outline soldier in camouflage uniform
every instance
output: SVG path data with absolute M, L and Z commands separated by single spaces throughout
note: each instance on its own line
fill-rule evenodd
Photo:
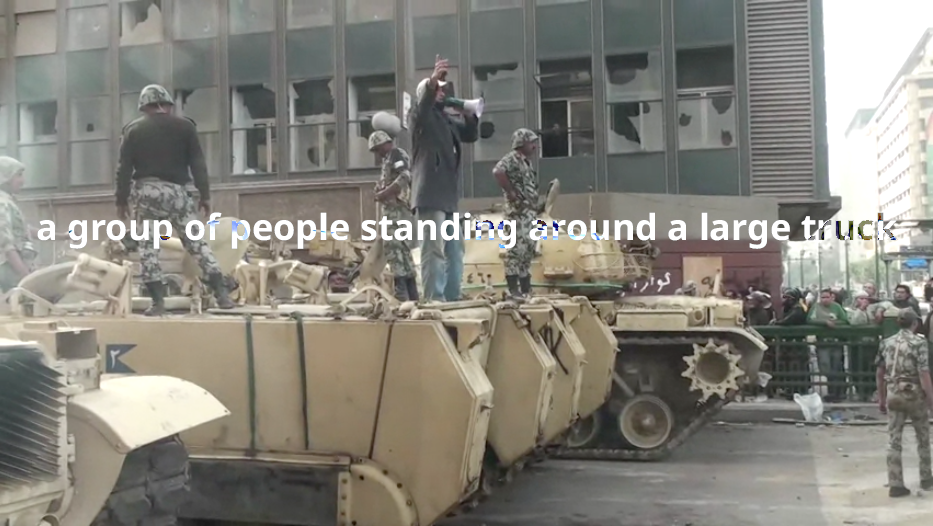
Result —
M 901 497 L 911 494 L 904 484 L 902 458 L 902 435 L 906 423 L 909 418 L 915 430 L 918 446 L 921 486 L 924 490 L 933 489 L 933 472 L 931 468 L 931 458 L 928 408 L 933 407 L 933 390 L 929 370 L 928 345 L 926 339 L 914 332 L 921 318 L 910 308 L 900 310 L 897 319 L 900 329 L 898 333 L 882 341 L 876 361 L 877 369 L 876 379 L 881 413 L 889 413 L 889 444 L 887 456 L 887 466 L 890 497 Z
M 370 150 L 380 156 L 382 169 L 380 181 L 376 189 L 375 200 L 380 203 L 382 216 L 392 221 L 411 220 L 410 197 L 411 176 L 410 171 L 410 157 L 405 150 L 395 147 L 392 139 L 385 131 L 375 131 L 370 135 L 368 144 Z M 384 246 L 388 262 L 394 281 L 394 291 L 398 301 L 418 301 L 419 297 L 414 262 L 409 248 L 405 241 L 395 240 L 384 240 Z M 388 228 L 390 235 L 394 235 L 395 227 Z
M 209 246 L 202 240 L 190 240 L 184 232 L 188 223 L 198 219 L 196 204 L 185 187 L 192 175 L 200 198 L 199 208 L 208 217 L 211 211 L 207 169 L 194 122 L 172 114 L 173 98 L 163 86 L 149 85 L 141 90 L 137 108 L 144 114 L 126 125 L 123 130 L 117 174 L 117 189 L 116 196 L 118 215 L 122 221 L 129 219 L 129 203 L 134 205 L 136 219 L 142 221 L 166 220 L 172 223 L 173 234 L 178 236 L 188 253 L 199 263 L 207 285 L 212 289 L 219 308 L 228 309 L 234 307 L 222 273 Z M 151 242 L 144 242 L 140 249 L 141 274 L 153 302 L 146 314 L 151 316 L 163 313 L 165 289 L 158 252 Z
M 36 252 L 32 245 L 28 224 L 14 197 L 23 185 L 25 166 L 17 160 L 3 155 L 0 159 L 0 288 L 4 293 L 17 286 L 20 280 L 36 268 Z
M 515 298 L 525 297 L 531 293 L 531 266 L 536 250 L 536 241 L 530 238 L 530 233 L 536 222 L 539 211 L 539 196 L 537 176 L 531 162 L 539 138 L 534 132 L 526 128 L 520 128 L 513 132 L 511 140 L 512 150 L 501 159 L 493 169 L 493 173 L 506 198 L 506 220 L 515 221 L 515 245 L 509 249 L 505 259 L 505 275 L 510 295 Z

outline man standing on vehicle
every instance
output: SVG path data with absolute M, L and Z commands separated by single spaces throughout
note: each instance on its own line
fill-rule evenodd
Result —
M 889 485 L 889 496 L 895 498 L 910 495 L 910 491 L 906 488 L 903 480 L 902 447 L 903 428 L 909 418 L 915 430 L 918 449 L 921 487 L 925 490 L 933 489 L 929 425 L 929 411 L 933 406 L 933 389 L 929 369 L 928 343 L 924 337 L 914 333 L 920 319 L 912 309 L 904 308 L 898 313 L 897 323 L 901 331 L 882 341 L 876 361 L 877 370 L 876 379 L 878 393 L 879 411 L 889 415 L 889 445 L 887 455 L 887 466 Z
M 395 236 L 396 222 L 402 220 L 410 221 L 410 159 L 408 153 L 403 149 L 395 146 L 392 138 L 385 131 L 377 130 L 371 134 L 368 141 L 369 149 L 380 157 L 382 168 L 380 182 L 376 189 L 375 200 L 380 203 L 381 215 L 393 223 L 388 230 L 389 235 Z M 384 248 L 394 283 L 394 294 L 399 301 L 419 301 L 419 296 L 413 259 L 409 247 L 404 240 L 385 239 Z
M 173 98 L 165 88 L 159 85 L 148 85 L 141 90 L 137 108 L 144 114 L 123 127 L 117 173 L 116 203 L 119 218 L 125 221 L 129 219 L 129 202 L 133 203 L 137 220 L 146 221 L 167 220 L 189 254 L 199 263 L 207 285 L 213 290 L 219 308 L 228 309 L 235 306 L 229 297 L 224 277 L 210 248 L 203 240 L 190 240 L 185 233 L 186 224 L 197 219 L 197 207 L 185 187 L 189 177 L 189 168 L 200 197 L 199 209 L 208 217 L 211 213 L 208 177 L 206 164 L 193 121 L 172 114 Z M 145 312 L 149 317 L 164 313 L 165 290 L 158 251 L 150 241 L 140 246 L 140 262 L 142 278 L 152 299 L 152 306 Z
M 464 143 L 474 143 L 478 138 L 478 117 L 465 111 L 451 116 L 445 110 L 444 100 L 453 89 L 445 80 L 448 69 L 448 61 L 437 56 L 432 76 L 420 82 L 416 90 L 416 101 L 411 113 L 412 161 L 412 206 L 416 215 L 416 220 L 435 223 L 436 239 L 422 239 L 421 244 L 421 273 L 423 297 L 428 301 L 446 300 L 453 301 L 459 300 L 463 267 L 463 246 L 458 224 L 453 226 L 457 239 L 446 242 L 443 238 L 442 225 L 445 220 L 451 220 L 458 207 L 462 184 L 460 169 Z
M 535 225 L 539 211 L 539 196 L 537 174 L 532 165 L 530 157 L 534 154 L 539 138 L 534 132 L 526 128 L 519 128 L 513 132 L 511 140 L 512 150 L 495 165 L 493 173 L 506 199 L 506 219 L 515 222 L 516 228 L 512 234 L 515 240 L 514 246 L 508 250 L 505 260 L 505 276 L 510 295 L 514 298 L 522 298 L 531 294 L 531 266 L 536 250 L 536 241 L 530 238 L 530 232 Z

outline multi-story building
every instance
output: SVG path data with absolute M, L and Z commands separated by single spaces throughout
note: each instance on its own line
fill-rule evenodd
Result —
M 121 127 L 134 117 L 137 91 L 152 81 L 172 88 L 179 112 L 196 120 L 213 178 L 214 208 L 248 220 L 317 218 L 321 211 L 348 221 L 352 228 L 376 214 L 371 195 L 377 169 L 366 147 L 370 116 L 381 110 L 401 113 L 418 80 L 428 75 L 437 53 L 451 60 L 450 77 L 462 98 L 484 95 L 487 109 L 481 120 L 495 125 L 495 133 L 466 150 L 463 166 L 465 208 L 500 195 L 489 170 L 509 148 L 509 135 L 520 125 L 543 131 L 543 149 L 537 166 L 542 183 L 558 177 L 565 195 L 557 210 L 564 218 L 640 219 L 655 211 L 662 241 L 670 219 L 689 220 L 688 241 L 662 244 L 667 254 L 659 266 L 676 284 L 686 275 L 697 277 L 718 265 L 739 289 L 752 282 L 776 288 L 781 280 L 779 244 L 755 251 L 744 240 L 704 241 L 699 231 L 700 212 L 709 212 L 712 219 L 785 219 L 796 229 L 805 216 L 827 219 L 839 208 L 828 187 L 823 68 L 822 0 L 94 0 L 0 0 L 3 47 L 0 148 L 29 165 L 27 196 L 35 215 L 58 220 L 113 218 L 113 174 Z
M 933 110 L 933 27 L 924 33 L 886 90 L 874 116 L 872 125 L 876 139 L 875 160 L 878 182 L 878 200 L 880 208 L 886 219 L 923 219 L 933 217 L 933 175 L 927 167 L 927 148 L 928 128 Z M 933 244 L 928 234 L 912 231 L 885 245 L 885 251 L 895 251 L 912 243 Z
M 856 111 L 845 132 L 845 140 L 841 146 L 839 158 L 841 162 L 837 171 L 839 175 L 831 180 L 831 190 L 841 197 L 842 206 L 835 218 L 843 222 L 842 229 L 847 233 L 848 222 L 853 221 L 856 228 L 861 220 L 874 220 L 879 209 L 877 188 L 878 176 L 875 164 L 876 158 L 875 147 L 876 141 L 871 123 L 876 110 L 872 108 L 864 108 Z M 875 251 L 874 225 L 872 225 L 868 234 L 872 239 L 868 241 L 857 238 L 850 241 L 833 240 L 841 254 L 845 249 L 844 242 L 848 245 L 848 261 L 853 263 L 871 257 Z M 839 271 L 845 274 L 847 261 L 844 257 L 839 259 Z

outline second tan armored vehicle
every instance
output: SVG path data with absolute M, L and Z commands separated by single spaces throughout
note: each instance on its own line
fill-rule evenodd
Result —
M 606 237 L 589 236 L 575 240 L 568 235 L 565 223 L 556 239 L 544 239 L 554 233 L 550 229 L 543 231 L 532 266 L 532 281 L 535 297 L 565 294 L 581 295 L 592 299 L 610 329 L 619 351 L 614 361 L 612 394 L 608 402 L 593 414 L 577 423 L 558 455 L 567 458 L 590 458 L 632 460 L 662 459 L 698 430 L 748 383 L 755 381 L 766 346 L 762 337 L 745 324 L 741 302 L 717 298 L 696 298 L 685 296 L 624 297 L 623 291 L 634 280 L 650 278 L 657 251 L 648 242 L 622 243 Z M 499 241 L 486 238 L 465 241 L 463 292 L 474 297 L 499 297 L 505 287 L 503 260 L 506 250 Z M 557 221 L 550 215 L 560 188 L 556 181 L 551 184 L 540 223 L 551 227 Z M 497 226 L 504 216 L 496 211 L 478 211 L 472 215 Z

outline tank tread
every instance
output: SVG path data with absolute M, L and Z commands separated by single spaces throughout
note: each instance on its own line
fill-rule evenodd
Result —
M 190 476 L 188 454 L 183 444 L 176 435 L 148 445 L 132 452 L 125 458 L 123 467 L 113 491 L 91 526 L 173 526 L 178 524 L 178 511 L 188 497 Z
M 646 450 L 607 448 L 570 448 L 563 446 L 557 447 L 550 456 L 552 458 L 574 460 L 595 460 L 640 461 L 645 462 L 665 460 L 678 448 L 707 423 L 738 395 L 738 391 L 730 391 L 725 398 L 720 398 L 713 402 L 705 404 L 704 408 L 688 425 L 681 429 L 679 433 L 662 446 L 654 449 Z M 706 344 L 711 337 L 689 336 L 682 337 L 618 337 L 619 345 L 630 345 L 649 346 Z M 718 346 L 729 342 L 720 338 L 712 337 L 713 341 Z

